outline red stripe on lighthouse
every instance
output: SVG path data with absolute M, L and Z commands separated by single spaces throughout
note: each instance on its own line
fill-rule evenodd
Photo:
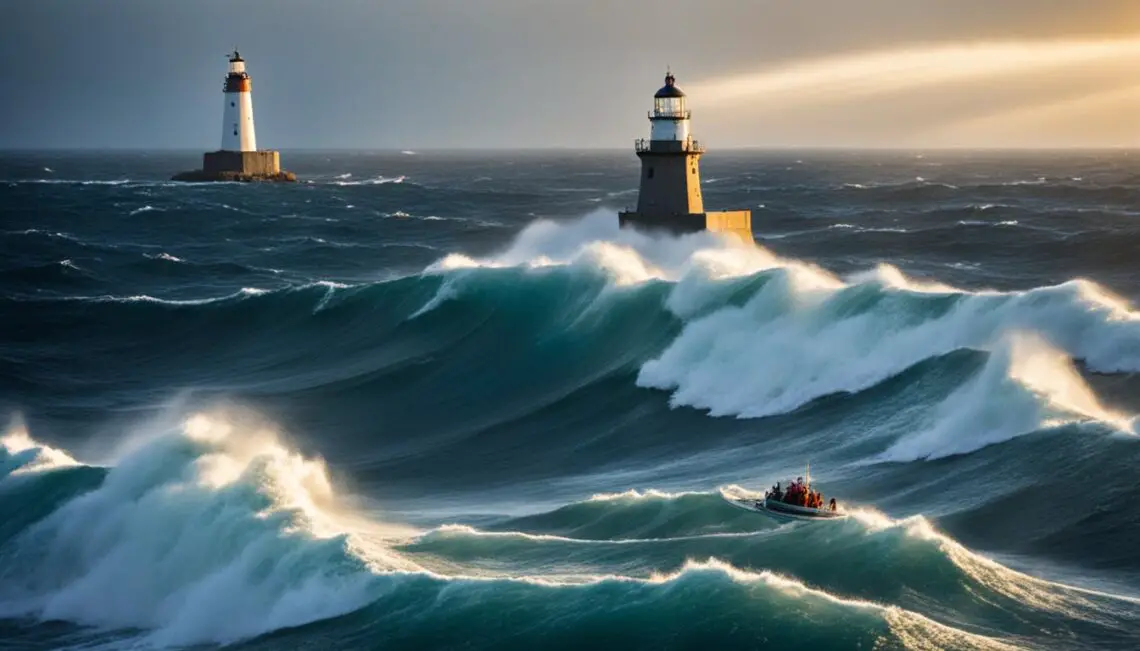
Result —
M 234 76 L 227 77 L 224 92 L 228 93 L 251 92 L 251 79 L 248 77 Z

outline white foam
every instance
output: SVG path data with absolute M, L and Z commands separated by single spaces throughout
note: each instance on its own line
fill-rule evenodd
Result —
M 630 286 L 655 281 L 679 281 L 683 287 L 676 298 L 678 310 L 696 310 L 706 303 L 703 296 L 709 280 L 746 276 L 778 264 L 775 257 L 763 250 L 711 233 L 698 233 L 678 238 L 647 235 L 636 231 L 619 230 L 615 214 L 601 209 L 581 219 L 568 222 L 537 220 L 526 227 L 504 251 L 485 258 L 475 258 L 454 252 L 425 269 L 426 274 L 448 274 L 456 278 L 455 284 L 446 285 L 420 312 L 432 309 L 461 291 L 462 277 L 456 277 L 453 272 L 464 269 L 517 267 L 531 269 L 555 267 L 574 267 L 604 274 L 614 286 Z
M 897 268 L 890 264 L 880 263 L 873 270 L 854 273 L 847 277 L 847 283 L 855 285 L 880 285 L 886 288 L 904 290 L 916 293 L 951 294 L 962 293 L 958 288 L 935 281 L 910 279 Z
M 668 492 L 655 489 L 648 489 L 644 491 L 640 491 L 636 489 L 632 489 L 618 493 L 600 493 L 592 495 L 587 501 L 594 502 L 627 501 L 668 500 L 674 500 L 685 496 L 707 494 L 700 492 Z
M 375 597 L 377 573 L 394 570 L 417 571 L 418 566 L 389 551 L 383 539 L 408 535 L 409 530 L 365 521 L 343 507 L 320 459 L 306 459 L 284 447 L 271 427 L 247 415 L 221 412 L 191 416 L 179 432 L 160 436 L 136 448 L 114 465 L 99 488 L 71 501 L 15 540 L 11 570 L 0 588 L 0 616 L 33 616 L 101 627 L 146 629 L 151 643 L 173 645 L 234 641 L 286 626 L 294 626 L 355 610 Z
M 35 235 L 33 234 L 43 235 L 54 238 L 66 239 L 77 242 L 80 241 L 67 233 L 46 231 L 41 229 L 30 228 L 22 231 L 18 231 L 19 234 L 28 235 Z M 11 230 L 10 233 L 14 233 Z
M 453 276 L 446 279 L 430 300 L 408 317 L 407 320 L 414 320 L 436 309 L 449 300 L 456 298 L 459 294 L 457 286 L 458 278 Z
M 485 259 L 452 253 L 424 271 L 448 276 L 438 292 L 416 315 L 423 314 L 462 292 L 466 277 L 460 270 L 511 267 L 521 268 L 576 267 L 604 274 L 616 286 L 662 281 L 674 283 L 665 306 L 686 323 L 684 330 L 659 357 L 644 364 L 637 379 L 638 386 L 671 391 L 671 404 L 706 409 L 714 416 L 758 417 L 786 413 L 828 394 L 863 391 L 923 361 L 963 349 L 991 351 L 1013 332 L 1037 333 L 1063 355 L 1084 360 L 1098 371 L 1140 371 L 1140 317 L 1127 303 L 1089 280 L 1075 280 L 1056 286 L 1015 292 L 965 291 L 937 281 L 912 279 L 893 266 L 883 264 L 841 279 L 815 266 L 781 258 L 763 248 L 705 232 L 682 237 L 655 237 L 619 228 L 612 212 L 597 211 L 579 220 L 564 222 L 537 220 L 524 229 L 506 249 Z M 759 286 L 743 306 L 724 306 L 728 295 L 739 289 L 738 279 L 749 278 Z M 1022 375 L 1036 375 L 1042 367 L 1029 365 Z
M 907 461 L 937 458 L 966 453 L 1048 427 L 1085 420 L 1095 420 L 1125 432 L 1133 432 L 1133 417 L 1104 408 L 1072 364 L 1071 360 L 1034 333 L 1014 332 L 993 352 L 980 373 L 952 394 L 934 410 L 927 428 L 912 435 L 906 435 L 890 447 L 879 459 L 886 461 Z
M 767 570 L 752 571 L 739 568 L 716 558 L 702 560 L 688 559 L 681 568 L 671 572 L 653 573 L 647 577 L 637 577 L 617 574 L 526 576 L 505 577 L 481 575 L 464 575 L 446 576 L 433 573 L 425 573 L 433 578 L 458 584 L 481 584 L 501 582 L 523 583 L 548 589 L 575 588 L 607 584 L 630 584 L 662 587 L 668 589 L 680 583 L 703 577 L 728 580 L 740 585 L 766 588 L 788 599 L 863 612 L 883 619 L 894 633 L 906 640 L 910 648 L 935 649 L 948 643 L 955 648 L 1008 650 L 1016 648 L 993 638 L 958 630 L 911 611 L 864 600 L 838 596 L 821 589 L 810 587 L 795 579 Z
M 145 294 L 128 296 L 103 295 L 99 296 L 79 296 L 65 297 L 58 300 L 65 300 L 98 303 L 151 303 L 174 306 L 184 306 L 205 305 L 271 293 L 278 290 L 250 287 L 243 287 L 236 292 L 221 296 L 196 299 L 164 299 Z M 323 285 L 327 280 L 307 285 L 289 289 L 302 289 L 306 287 Z
M 516 531 L 493 532 L 480 530 L 467 525 L 447 524 L 432 530 L 418 537 L 417 541 L 429 540 L 435 537 L 465 537 L 511 539 L 539 543 L 549 542 L 580 545 L 636 545 L 670 543 L 708 539 L 737 538 L 745 538 L 769 535 L 775 530 L 712 533 L 660 538 L 637 538 L 593 539 L 575 538 L 546 534 L 533 534 Z
M 102 185 L 117 186 L 134 182 L 130 179 L 106 180 L 86 180 L 64 179 L 24 179 L 22 180 L 10 181 L 10 183 L 29 184 L 45 184 L 92 185 Z
M 938 283 L 912 281 L 890 266 L 849 278 L 850 284 L 820 282 L 820 275 L 789 266 L 775 271 L 765 285 L 743 307 L 725 307 L 692 321 L 660 357 L 643 365 L 638 385 L 672 391 L 672 404 L 703 408 L 718 416 L 759 417 L 790 411 L 817 398 L 837 392 L 855 392 L 874 386 L 921 361 L 962 349 L 990 350 L 1005 334 L 1019 330 L 1038 332 L 1069 356 L 1081 358 L 1097 371 L 1140 370 L 1140 315 L 1093 283 L 1081 280 L 1024 292 L 966 292 Z M 955 302 L 948 310 L 925 306 L 940 293 Z
M 453 269 L 481 267 L 486 268 L 567 266 L 578 264 L 592 266 L 608 274 L 618 283 L 629 284 L 654 280 L 677 280 L 689 267 L 689 260 L 700 250 L 725 248 L 724 239 L 709 233 L 700 233 L 678 238 L 650 236 L 636 231 L 619 229 L 616 217 L 612 212 L 599 210 L 581 219 L 567 222 L 536 220 L 523 229 L 507 249 L 489 257 L 477 259 L 460 254 L 452 254 L 430 266 L 428 272 L 439 272 Z
M 314 314 L 321 311 L 326 308 L 328 304 L 335 296 L 338 290 L 350 288 L 350 285 L 333 281 L 322 280 L 314 283 L 302 286 L 300 289 L 305 289 L 311 287 L 325 287 L 325 292 L 313 309 Z
M 376 185 L 393 184 L 398 184 L 402 183 L 407 179 L 403 175 L 395 177 L 378 176 L 373 178 L 361 180 L 347 180 L 351 177 L 351 173 L 347 176 L 341 176 L 335 177 L 340 180 L 331 181 L 328 183 L 332 185 L 347 186 Z
M 856 509 L 850 515 L 873 533 L 895 528 L 903 530 L 909 538 L 934 543 L 949 560 L 973 580 L 1010 599 L 1036 609 L 1061 613 L 1070 617 L 1103 622 L 1104 617 L 1111 617 L 1116 610 L 1114 604 L 1140 604 L 1140 600 L 1133 597 L 1076 587 L 1031 576 L 1009 568 L 983 555 L 970 550 L 951 538 L 939 532 L 925 517 L 918 515 L 896 520 L 872 509 Z
M 560 581 L 556 579 L 542 579 L 534 582 L 544 585 L 557 586 L 622 582 L 643 583 L 651 585 L 670 585 L 702 575 L 723 576 L 735 583 L 745 585 L 761 585 L 794 600 L 827 604 L 877 615 L 885 620 L 893 632 L 906 640 L 911 647 L 928 649 L 943 648 L 937 645 L 949 643 L 956 648 L 1011 650 L 1017 648 L 996 639 L 959 630 L 937 622 L 917 613 L 893 606 L 887 606 L 870 601 L 839 596 L 817 588 L 810 587 L 795 579 L 767 570 L 754 571 L 742 569 L 714 557 L 703 561 L 690 559 L 678 570 L 666 573 L 655 573 L 644 579 L 618 575 L 576 577 L 577 581 Z
M 17 417 L 0 438 L 0 479 L 17 475 L 43 472 L 77 465 L 76 461 L 64 452 L 42 444 L 32 439 L 22 419 Z
M 144 254 L 144 257 L 151 259 L 162 260 L 170 262 L 181 263 L 186 261 L 173 255 L 164 252 L 157 254 Z

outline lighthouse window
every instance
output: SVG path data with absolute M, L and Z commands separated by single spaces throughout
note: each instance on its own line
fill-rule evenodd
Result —
M 674 97 L 668 98 L 655 98 L 655 112 L 657 116 L 674 117 L 680 118 L 684 116 L 685 108 L 684 98 Z
M 230 104 L 231 107 L 235 107 L 235 102 L 231 101 Z
M 650 166 L 647 170 L 647 178 L 653 179 L 654 175 L 654 168 Z

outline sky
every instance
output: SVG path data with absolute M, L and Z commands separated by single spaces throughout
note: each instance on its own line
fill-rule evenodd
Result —
M 1140 147 L 1140 0 L 240 0 L 0 0 L 0 148 L 105 148 L 210 150 L 220 146 L 225 54 L 237 46 L 250 71 L 259 147 L 280 149 L 623 148 L 648 133 L 646 113 L 669 65 L 688 96 L 694 135 L 710 148 L 765 147 Z

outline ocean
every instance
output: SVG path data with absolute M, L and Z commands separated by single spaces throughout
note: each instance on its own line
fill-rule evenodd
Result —
M 195 152 L 5 152 L 0 160 L 0 649 L 1112 649 L 1140 647 L 1140 445 L 1134 423 L 1140 408 L 1140 172 L 1133 152 L 712 151 L 702 162 L 706 206 L 753 210 L 755 248 L 704 233 L 678 238 L 618 230 L 616 212 L 635 204 L 639 164 L 633 152 L 283 152 L 299 184 L 177 184 L 166 179 L 200 163 Z M 782 523 L 725 502 L 807 473 L 814 486 L 852 513 L 843 521 Z

